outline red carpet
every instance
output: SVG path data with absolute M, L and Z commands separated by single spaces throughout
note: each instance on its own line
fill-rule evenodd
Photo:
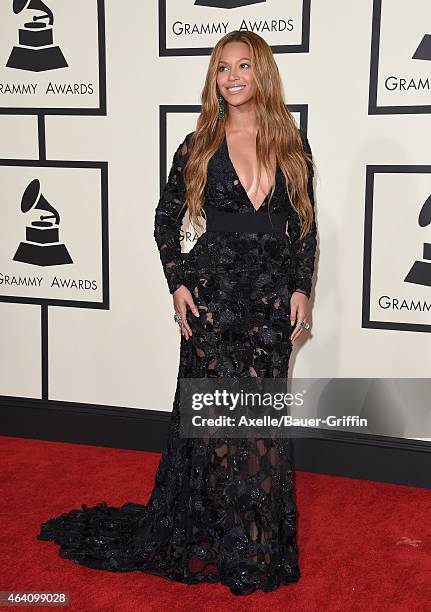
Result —
M 299 582 L 270 593 L 258 592 L 248 596 L 235 596 L 223 585 L 185 585 L 140 572 L 115 573 L 89 569 L 59 557 L 56 543 L 36 540 L 41 522 L 70 509 L 103 501 L 118 507 L 127 501 L 146 503 L 151 491 L 159 454 L 69 444 L 0 437 L 2 494 L 1 499 L 1 567 L 0 590 L 64 590 L 70 593 L 70 610 L 83 611 L 211 611 L 231 609 L 235 611 L 329 611 L 334 612 L 423 611 L 431 609 L 431 496 L 429 490 L 296 472 L 296 493 L 298 508 L 298 540 L 301 575 Z

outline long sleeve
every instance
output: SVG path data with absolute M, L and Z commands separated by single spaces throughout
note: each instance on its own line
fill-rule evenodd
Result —
M 183 257 L 181 252 L 180 231 L 186 209 L 185 202 L 185 185 L 183 171 L 187 160 L 188 144 L 188 134 L 178 147 L 174 155 L 168 179 L 163 189 L 155 212 L 154 231 L 154 236 L 159 252 L 161 261 L 169 290 L 171 294 L 184 282 Z
M 301 240 L 299 240 L 300 230 L 300 221 L 299 216 L 293 208 L 288 220 L 288 231 L 292 246 L 294 261 L 294 272 L 293 291 L 298 291 L 303 293 L 309 298 L 311 294 L 313 272 L 317 239 L 317 232 L 315 214 L 315 205 L 313 183 L 313 179 L 314 173 L 312 165 L 308 162 L 308 179 L 307 188 L 309 196 L 313 209 L 313 216 L 312 225 L 308 234 Z M 304 148 L 311 156 L 311 149 L 307 137 L 301 128 L 300 130 L 301 136 L 304 144 Z

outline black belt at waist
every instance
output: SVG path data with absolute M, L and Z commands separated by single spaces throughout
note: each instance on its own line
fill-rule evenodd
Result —
M 236 232 L 265 233 L 286 234 L 287 212 L 277 213 L 269 213 L 266 209 L 264 213 L 257 212 L 243 213 L 222 211 L 210 207 L 205 210 L 207 222 L 206 231 L 223 232 Z

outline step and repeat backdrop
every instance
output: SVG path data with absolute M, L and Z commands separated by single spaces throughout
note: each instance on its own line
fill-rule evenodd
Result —
M 310 334 L 303 333 L 291 357 L 291 377 L 350 381 L 338 398 L 339 408 L 352 402 L 356 380 L 372 380 L 362 403 L 382 412 L 379 434 L 431 440 L 431 417 L 427 416 L 431 359 L 431 28 L 431 6 L 428 0 L 365 0 L 359 3 L 350 0 L 152 0 L 145 2 L 102 0 L 4 0 L 0 7 L 0 182 L 1 186 L 0 303 L 1 362 L 0 394 L 7 397 L 167 411 L 171 411 L 178 366 L 180 337 L 153 235 L 154 211 L 178 144 L 195 128 L 209 55 L 218 38 L 234 29 L 252 30 L 262 35 L 271 46 L 282 75 L 286 104 L 308 136 L 316 163 L 315 192 L 319 235 Z M 180 236 L 183 251 L 191 250 L 198 236 L 185 219 Z

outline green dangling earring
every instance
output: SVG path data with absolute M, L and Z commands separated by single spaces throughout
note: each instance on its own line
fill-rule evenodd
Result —
M 224 118 L 225 113 L 224 100 L 221 94 L 218 94 L 219 110 L 219 117 L 222 121 Z

